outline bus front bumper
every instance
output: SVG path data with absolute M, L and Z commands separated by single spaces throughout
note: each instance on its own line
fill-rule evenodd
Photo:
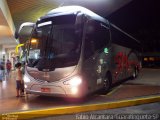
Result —
M 49 96 L 64 97 L 72 97 L 77 98 L 85 96 L 83 95 L 81 87 L 64 87 L 63 85 L 63 87 L 55 85 L 44 85 L 38 84 L 34 85 L 36 84 L 33 85 L 25 84 L 25 90 L 27 94 L 33 94 L 40 95 Z

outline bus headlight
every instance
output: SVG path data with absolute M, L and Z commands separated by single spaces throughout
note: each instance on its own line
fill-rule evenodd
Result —
M 25 83 L 31 82 L 30 81 L 30 80 L 25 74 L 23 79 Z
M 78 88 L 76 87 L 75 87 L 71 88 L 72 95 L 73 94 L 77 94 L 78 92 Z
M 65 85 L 77 86 L 81 84 L 82 82 L 82 81 L 81 77 L 77 76 L 76 76 L 72 78 L 71 79 L 64 82 Z

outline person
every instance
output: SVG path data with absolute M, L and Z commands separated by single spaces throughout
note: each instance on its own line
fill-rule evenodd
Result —
M 7 75 L 9 76 L 10 75 L 11 67 L 11 63 L 8 59 L 7 61 L 6 64 Z
M 16 97 L 20 97 L 22 95 L 23 89 L 23 80 L 22 76 L 21 65 L 22 67 L 21 63 L 18 63 L 15 65 L 16 69 L 16 91 L 17 93 Z

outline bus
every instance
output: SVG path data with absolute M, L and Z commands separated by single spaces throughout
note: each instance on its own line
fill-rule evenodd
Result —
M 112 84 L 126 78 L 136 78 L 138 74 L 141 67 L 141 55 L 140 51 L 141 49 L 140 42 L 104 18 L 91 11 L 86 8 L 79 6 L 64 6 L 52 10 L 43 16 L 38 19 L 32 33 L 28 47 L 27 52 L 24 80 L 24 84 L 26 93 L 31 94 L 43 95 L 52 96 L 73 97 L 77 98 L 86 96 L 89 94 L 99 90 L 106 92 L 110 89 Z

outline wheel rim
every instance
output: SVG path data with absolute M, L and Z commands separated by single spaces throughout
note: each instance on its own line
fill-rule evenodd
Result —
M 136 68 L 133 73 L 133 77 L 136 78 L 137 70 L 136 72 Z
M 104 89 L 107 90 L 109 89 L 110 85 L 110 83 L 108 79 L 105 79 L 104 82 Z

